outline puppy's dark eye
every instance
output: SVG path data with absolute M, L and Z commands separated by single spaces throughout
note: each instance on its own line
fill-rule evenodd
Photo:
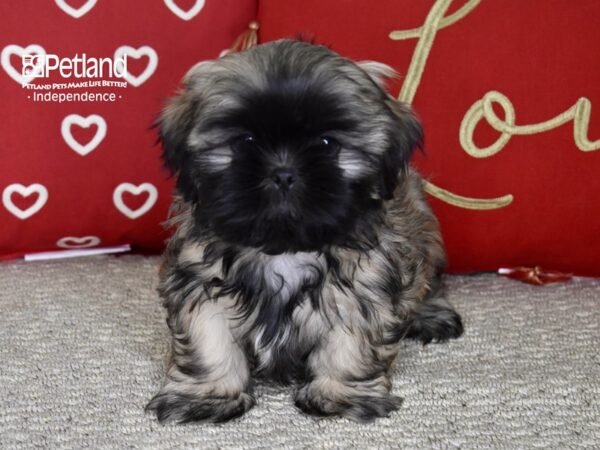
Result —
M 340 145 L 335 139 L 328 136 L 323 136 L 319 138 L 319 146 L 325 149 L 330 150 L 338 150 L 340 146 Z
M 249 134 L 243 134 L 234 139 L 233 144 L 234 148 L 239 149 L 248 149 L 252 148 L 256 146 L 256 141 L 255 137 L 251 134 L 247 133 Z

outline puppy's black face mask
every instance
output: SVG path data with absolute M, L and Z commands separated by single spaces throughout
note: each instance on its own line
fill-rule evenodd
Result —
M 230 137 L 231 162 L 223 171 L 205 174 L 199 194 L 201 204 L 206 206 L 200 214 L 205 214 L 213 230 L 225 240 L 245 246 L 260 247 L 269 254 L 288 251 L 317 250 L 335 243 L 342 243 L 355 226 L 355 222 L 366 210 L 373 209 L 378 202 L 370 197 L 370 184 L 346 179 L 338 161 L 341 145 L 334 136 L 355 126 L 351 118 L 346 117 L 338 101 L 324 94 L 313 86 L 274 80 L 266 91 L 250 93 L 243 99 L 240 108 L 221 118 L 216 126 L 238 130 Z
M 259 248 L 269 254 L 291 251 L 319 251 L 331 245 L 372 245 L 375 238 L 368 231 L 384 200 L 391 198 L 399 174 L 420 136 L 420 127 L 409 112 L 396 109 L 380 86 L 359 66 L 322 47 L 294 41 L 281 41 L 279 54 L 257 48 L 257 53 L 232 55 L 188 75 L 187 88 L 164 113 L 160 123 L 167 165 L 178 172 L 178 191 L 192 207 L 198 229 L 209 230 L 228 243 Z M 399 116 L 405 113 L 408 123 L 402 123 Z

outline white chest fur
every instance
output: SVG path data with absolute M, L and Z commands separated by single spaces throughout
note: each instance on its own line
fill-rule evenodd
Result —
M 271 364 L 275 354 L 273 349 L 287 347 L 293 326 L 292 320 L 285 320 L 283 312 L 289 308 L 289 302 L 294 302 L 301 308 L 306 305 L 299 296 L 306 286 L 315 285 L 325 271 L 325 258 L 317 253 L 299 252 L 276 255 L 255 254 L 255 275 L 262 277 L 263 291 L 258 308 L 264 312 L 261 319 L 253 324 L 254 347 L 258 356 L 259 368 L 265 368 Z
M 273 295 L 273 297 L 281 301 L 287 301 L 292 297 L 306 284 L 315 282 L 324 266 L 323 258 L 315 252 L 299 252 L 295 253 L 286 253 L 278 255 L 261 255 L 262 276 L 266 285 Z

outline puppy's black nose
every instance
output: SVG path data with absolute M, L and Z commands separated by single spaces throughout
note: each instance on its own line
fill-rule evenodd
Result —
M 281 190 L 286 191 L 292 188 L 296 181 L 296 176 L 294 172 L 290 169 L 286 168 L 276 168 L 271 174 L 271 179 L 276 187 Z

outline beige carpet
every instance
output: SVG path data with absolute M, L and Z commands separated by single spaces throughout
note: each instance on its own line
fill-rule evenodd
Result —
M 115 449 L 220 448 L 267 449 L 288 448 L 508 448 L 600 448 L 600 280 L 578 279 L 568 284 L 533 287 L 491 275 L 449 278 L 450 298 L 465 319 L 466 336 L 450 344 L 422 346 L 405 342 L 395 375 L 395 392 L 406 399 L 400 412 L 365 426 L 342 419 L 315 420 L 295 410 L 288 389 L 257 386 L 257 406 L 241 419 L 224 425 L 159 425 L 151 415 L 145 415 L 142 408 L 159 387 L 163 371 L 163 356 L 167 347 L 167 329 L 155 290 L 158 259 L 137 257 L 99 257 L 56 262 L 0 264 L 0 449 L 29 448 Z

